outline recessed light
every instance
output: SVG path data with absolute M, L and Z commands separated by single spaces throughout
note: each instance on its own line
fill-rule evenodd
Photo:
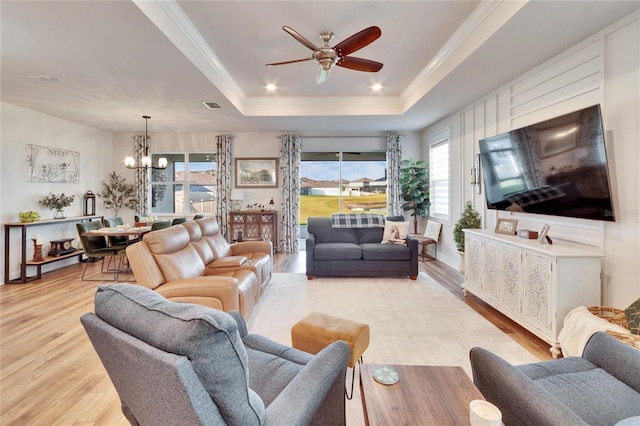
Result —
M 274 84 L 267 84 L 265 87 L 267 91 L 275 91 L 277 88 L 278 87 Z
M 382 89 L 382 85 L 380 84 L 372 84 L 374 85 L 370 86 L 373 91 L 380 91 Z

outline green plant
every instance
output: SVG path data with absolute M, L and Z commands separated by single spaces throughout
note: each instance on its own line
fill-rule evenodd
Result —
M 138 208 L 139 202 L 136 196 L 136 189 L 134 185 L 127 182 L 125 178 L 121 174 L 114 171 L 109 174 L 109 182 L 101 181 L 102 191 L 96 194 L 102 198 L 105 208 L 114 210 L 114 216 L 118 216 L 120 210 L 124 207 L 134 210 Z
M 71 205 L 74 200 L 74 196 L 67 196 L 63 193 L 59 195 L 54 194 L 50 192 L 50 195 L 43 198 L 38 203 L 52 210 L 61 210 Z
M 481 216 L 472 206 L 471 202 L 467 201 L 460 217 L 454 226 L 453 233 L 453 237 L 458 251 L 463 252 L 465 251 L 465 239 L 463 229 L 477 229 L 481 228 Z
M 427 163 L 421 160 L 417 161 L 411 158 L 402 162 L 403 167 L 400 170 L 400 176 L 401 196 L 405 201 L 401 206 L 404 212 L 412 210 L 411 216 L 414 216 L 414 233 L 417 233 L 417 227 L 418 217 L 427 217 L 429 213 L 430 202 L 429 197 L 429 184 Z

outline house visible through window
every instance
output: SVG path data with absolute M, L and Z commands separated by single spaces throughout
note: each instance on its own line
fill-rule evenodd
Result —
M 449 220 L 450 212 L 450 191 L 449 176 L 450 172 L 449 155 L 449 140 L 447 139 L 431 144 L 429 148 L 430 182 L 430 199 L 431 203 L 430 210 L 430 216 L 444 220 Z
M 217 194 L 216 183 L 216 176 L 217 168 L 216 157 L 214 153 L 153 153 L 152 158 L 154 165 L 159 157 L 166 157 L 168 161 L 167 169 L 151 171 L 151 213 L 172 213 L 189 215 L 194 214 L 214 214 Z
M 324 216 L 329 216 L 334 213 L 378 213 L 386 215 L 387 205 L 386 152 L 303 152 L 301 156 L 300 175 L 300 224 L 306 224 L 307 217 Z

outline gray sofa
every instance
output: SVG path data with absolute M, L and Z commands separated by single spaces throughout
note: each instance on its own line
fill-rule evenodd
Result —
M 330 219 L 326 217 L 309 217 L 307 221 L 309 235 L 306 241 L 306 270 L 307 278 L 340 276 L 347 277 L 381 277 L 408 276 L 415 281 L 418 274 L 418 241 L 410 236 L 407 237 L 407 245 L 381 244 L 384 228 L 380 227 L 372 228 L 333 228 Z M 404 221 L 403 216 L 395 216 L 386 218 L 393 221 Z
M 470 358 L 474 382 L 485 398 L 499 408 L 505 425 L 556 425 L 560 426 L 579 425 L 640 425 L 640 413 L 640 351 L 603 332 L 598 332 L 593 335 L 587 344 L 582 357 L 572 357 L 518 366 L 514 366 L 492 353 L 478 347 L 471 349 Z
M 350 347 L 343 342 L 334 342 L 314 356 L 247 332 L 246 325 L 237 311 L 227 313 L 200 305 L 172 302 L 155 292 L 139 285 L 119 284 L 110 286 L 100 286 L 95 297 L 95 313 L 83 314 L 81 321 L 121 399 L 123 414 L 134 425 L 345 425 L 344 383 Z

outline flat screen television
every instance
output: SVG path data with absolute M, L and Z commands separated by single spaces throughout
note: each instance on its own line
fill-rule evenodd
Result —
M 483 180 L 488 208 L 493 209 L 607 221 L 615 221 L 610 185 L 600 105 L 590 107 L 505 133 L 483 139 L 479 143 Z

